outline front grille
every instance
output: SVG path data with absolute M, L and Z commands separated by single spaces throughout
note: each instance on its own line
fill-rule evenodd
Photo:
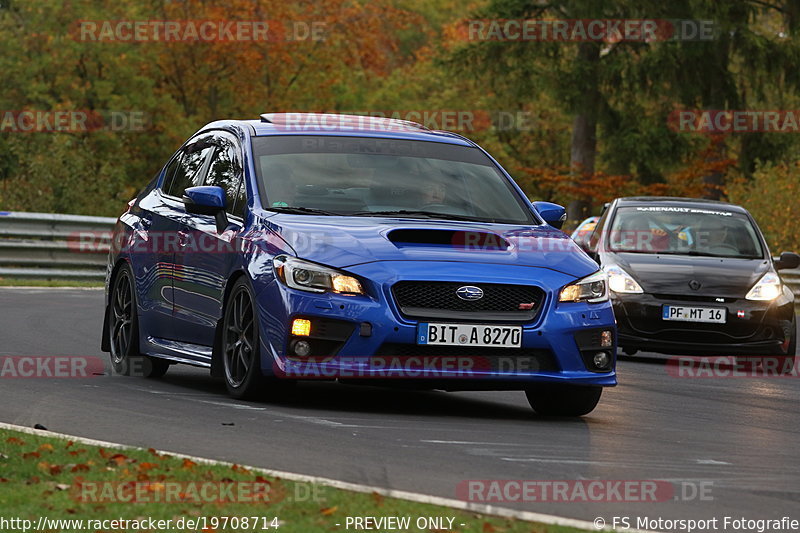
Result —
M 410 317 L 421 318 L 445 318 L 475 320 L 496 320 L 529 321 L 537 315 L 544 299 L 544 291 L 536 286 L 483 283 L 438 282 L 430 281 L 402 281 L 393 286 L 392 291 L 395 299 L 402 313 Z M 477 300 L 469 301 L 459 298 L 456 293 L 459 288 L 470 284 L 483 290 L 483 297 Z
M 376 353 L 374 357 L 404 357 L 427 358 L 461 358 L 468 359 L 473 363 L 469 368 L 508 371 L 515 369 L 537 371 L 559 371 L 560 368 L 553 353 L 546 349 L 524 348 L 497 348 L 423 345 L 395 343 L 383 343 Z

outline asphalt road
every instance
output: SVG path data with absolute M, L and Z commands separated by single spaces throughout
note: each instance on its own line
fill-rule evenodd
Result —
M 606 390 L 598 408 L 589 416 L 576 420 L 540 418 L 533 414 L 521 392 L 438 393 L 402 391 L 327 383 L 302 383 L 291 398 L 279 404 L 244 403 L 227 398 L 222 382 L 211 379 L 204 370 L 174 365 L 163 379 L 151 380 L 106 375 L 85 379 L 3 379 L 0 383 L 0 421 L 27 426 L 42 424 L 52 431 L 384 487 L 454 498 L 459 481 L 474 479 L 574 480 L 578 479 L 665 480 L 673 484 L 678 498 L 660 502 L 554 503 L 506 503 L 502 506 L 589 520 L 602 515 L 609 523 L 613 516 L 709 519 L 729 516 L 768 520 L 788 515 L 800 520 L 800 466 L 796 451 L 800 437 L 800 380 L 788 378 L 682 379 L 670 376 L 662 363 L 625 360 L 618 364 L 620 386 Z M 102 290 L 0 289 L 0 355 L 55 355 L 108 357 L 99 350 Z M 691 494 L 701 485 L 707 492 L 705 497 Z

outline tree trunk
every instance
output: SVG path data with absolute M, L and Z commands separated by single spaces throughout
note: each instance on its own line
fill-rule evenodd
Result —
M 597 143 L 597 119 L 600 105 L 602 100 L 598 87 L 598 75 L 600 56 L 600 50 L 598 43 L 590 42 L 580 43 L 577 58 L 578 70 L 585 74 L 583 92 L 578 102 L 572 130 L 570 171 L 574 179 L 572 185 L 580 188 L 582 181 L 594 174 Z M 588 216 L 591 208 L 591 197 L 584 193 L 571 201 L 567 209 L 569 219 L 577 222 Z
M 724 175 L 720 172 L 713 172 L 702 177 L 705 188 L 704 199 L 721 200 L 723 195 L 724 185 Z M 712 148 L 705 160 L 712 163 L 716 163 L 725 159 L 725 144 L 720 137 L 711 139 Z

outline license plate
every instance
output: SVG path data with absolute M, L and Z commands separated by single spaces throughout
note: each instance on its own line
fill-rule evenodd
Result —
M 665 305 L 662 308 L 662 319 L 668 321 L 698 322 L 705 323 L 726 323 L 726 309 L 702 307 Z
M 522 326 L 514 326 L 480 325 L 468 324 L 419 323 L 417 344 L 456 346 L 498 347 L 509 348 L 520 348 L 522 344 Z

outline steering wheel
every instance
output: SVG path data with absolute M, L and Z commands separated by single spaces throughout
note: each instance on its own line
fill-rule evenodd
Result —
M 738 256 L 741 252 L 738 247 L 732 245 L 727 243 L 716 243 L 712 246 L 709 247 L 709 249 L 712 253 L 719 254 L 725 254 L 726 252 L 730 252 Z
M 434 209 L 445 210 L 445 212 L 449 211 L 452 207 L 445 204 L 427 204 L 420 207 L 420 210 Z

